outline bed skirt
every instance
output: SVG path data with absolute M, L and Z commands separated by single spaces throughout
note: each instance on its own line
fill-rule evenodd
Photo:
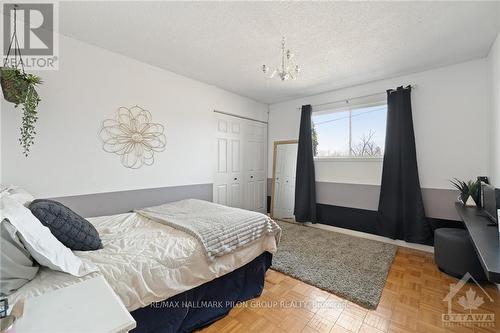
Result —
M 260 296 L 264 286 L 265 273 L 271 265 L 272 254 L 265 252 L 252 261 L 232 272 L 161 302 L 154 303 L 149 306 L 135 310 L 131 313 L 137 323 L 137 327 L 130 332 L 139 333 L 150 333 L 191 332 L 209 324 L 227 315 L 237 302 L 245 301 Z

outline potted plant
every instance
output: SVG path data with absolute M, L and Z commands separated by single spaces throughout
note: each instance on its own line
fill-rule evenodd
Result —
M 476 180 L 477 181 L 468 180 L 470 181 L 463 181 L 456 178 L 450 181 L 453 186 L 460 191 L 459 201 L 466 205 L 470 206 L 474 206 L 479 204 L 479 200 L 480 182 Z M 473 200 L 472 202 L 468 199 L 470 198 Z
M 28 156 L 30 146 L 34 143 L 35 129 L 35 124 L 37 120 L 37 109 L 40 99 L 35 87 L 43 81 L 37 76 L 32 74 L 28 74 L 16 68 L 2 67 L 0 69 L 0 81 L 4 97 L 8 101 L 16 105 L 14 106 L 22 105 L 23 115 L 22 114 L 21 136 L 19 140 L 23 149 L 23 153 Z

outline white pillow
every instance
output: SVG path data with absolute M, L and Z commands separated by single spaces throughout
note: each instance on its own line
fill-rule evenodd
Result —
M 22 188 L 21 187 L 0 185 L 0 194 L 3 198 L 3 196 L 7 196 L 25 206 L 26 207 L 28 207 L 31 202 L 35 199 L 31 194 Z
M 94 264 L 86 264 L 69 249 L 53 236 L 49 229 L 41 224 L 41 222 L 32 214 L 30 210 L 9 196 L 2 196 L 0 199 L 0 217 L 3 219 L 8 219 L 12 226 L 16 228 L 23 243 L 34 259 L 41 265 L 51 268 L 51 269 L 68 273 L 74 276 L 80 277 L 97 270 Z

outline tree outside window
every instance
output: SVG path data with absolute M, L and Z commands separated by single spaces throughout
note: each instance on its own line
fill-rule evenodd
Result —
M 379 157 L 383 157 L 385 142 L 385 135 L 387 111 L 387 104 L 378 104 L 370 106 L 346 108 L 313 114 L 312 135 L 313 148 L 314 156 L 319 158 L 324 157 L 350 157 L 354 158 Z

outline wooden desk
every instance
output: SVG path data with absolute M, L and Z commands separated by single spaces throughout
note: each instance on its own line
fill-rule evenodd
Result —
M 458 213 L 465 225 L 471 237 L 475 249 L 487 277 L 489 281 L 496 283 L 500 283 L 500 237 L 498 229 L 498 226 L 487 226 L 491 221 L 484 216 L 482 216 L 479 209 L 475 207 L 465 207 L 460 203 L 456 203 L 455 206 Z

